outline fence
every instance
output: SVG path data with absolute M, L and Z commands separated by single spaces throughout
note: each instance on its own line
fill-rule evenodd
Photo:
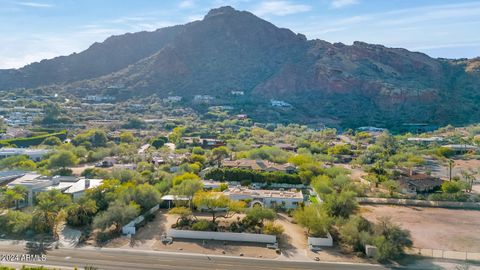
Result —
M 407 253 L 414 255 L 424 256 L 425 257 L 437 258 L 457 260 L 463 260 L 480 261 L 480 253 L 471 252 L 453 251 L 448 251 L 437 249 L 414 248 L 410 248 L 412 249 L 407 250 Z
M 333 246 L 333 241 L 332 237 L 329 232 L 325 238 L 313 237 L 308 237 L 308 245 L 310 249 L 314 249 L 318 247 L 327 246 Z
M 144 213 L 144 214 L 139 216 L 128 223 L 122 227 L 122 234 L 126 235 L 130 234 L 132 235 L 136 233 L 136 225 L 144 221 L 146 216 L 147 216 L 154 213 L 159 209 L 159 205 L 156 205 L 149 210 Z
M 265 243 L 269 244 L 278 242 L 275 235 L 244 233 L 217 232 L 196 231 L 184 230 L 179 230 L 171 229 L 167 231 L 167 236 L 174 238 L 198 239 L 205 240 L 235 241 L 238 242 L 246 242 Z
M 428 207 L 450 208 L 467 209 L 476 209 L 480 210 L 480 203 L 470 202 L 465 202 L 443 201 L 431 201 L 423 200 L 405 199 L 383 198 L 377 198 L 357 197 L 357 202 L 361 204 L 388 204 L 409 206 Z

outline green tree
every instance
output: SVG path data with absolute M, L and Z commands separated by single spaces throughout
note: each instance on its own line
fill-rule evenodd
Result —
M 186 179 L 180 182 L 180 184 L 177 184 L 172 187 L 171 192 L 172 195 L 183 196 L 185 196 L 189 198 L 189 202 L 193 197 L 195 193 L 203 189 L 203 184 L 201 180 L 196 178 L 194 179 Z
M 271 221 L 275 220 L 277 216 L 275 212 L 272 209 L 266 208 L 259 206 L 255 206 L 251 208 L 249 208 L 246 212 L 246 217 L 253 222 L 260 225 L 260 227 L 263 227 L 265 219 Z
M 4 208 L 8 208 L 12 207 L 16 204 L 18 207 L 18 201 L 24 198 L 24 195 L 11 188 L 10 188 L 1 193 L 0 196 L 0 200 L 1 204 Z
M 464 183 L 457 181 L 445 181 L 444 183 L 443 181 L 441 188 L 444 193 L 448 193 L 451 194 L 457 193 L 463 190 L 464 186 Z
M 85 225 L 90 224 L 93 219 L 94 215 L 96 214 L 98 209 L 97 205 L 95 201 L 83 195 L 77 202 L 72 204 L 68 209 L 68 214 L 67 221 L 69 225 L 76 226 L 81 226 Z
M 374 243 L 377 248 L 377 259 L 380 261 L 386 261 L 392 259 L 397 259 L 404 255 L 404 249 L 407 247 L 411 247 L 413 243 L 410 236 L 410 233 L 406 230 L 401 229 L 398 225 L 392 223 L 390 218 L 384 218 L 380 218 L 378 223 L 374 226 L 375 236 Z
M 34 223 L 38 232 L 52 232 L 55 234 L 54 228 L 59 221 L 57 217 L 61 211 L 67 208 L 71 203 L 71 197 L 65 194 L 63 194 L 58 190 L 49 190 L 49 191 L 40 193 L 36 199 L 36 204 L 33 213 L 34 219 Z
M 183 139 L 182 138 L 186 129 L 184 128 L 186 127 L 177 126 L 179 127 L 175 127 L 168 137 L 168 140 L 176 145 L 183 143 Z
M 293 215 L 296 222 L 306 228 L 309 235 L 315 237 L 325 237 L 329 231 L 333 223 L 333 219 L 328 216 L 325 212 L 320 209 L 315 205 L 312 204 L 296 210 Z
M 200 177 L 198 175 L 191 173 L 187 173 L 189 172 L 178 175 L 174 177 L 172 182 L 174 186 L 177 185 L 178 185 L 182 182 L 188 179 L 199 180 L 200 180 Z
M 219 213 L 222 209 L 226 209 L 226 214 L 221 217 L 227 218 L 234 214 L 244 211 L 245 207 L 245 203 L 241 201 L 234 201 L 230 200 L 227 196 L 222 193 L 216 192 L 199 191 L 194 195 L 193 200 L 193 204 L 199 209 L 209 212 L 212 216 L 212 222 L 215 223 Z
M 342 242 L 350 246 L 355 251 L 359 252 L 363 252 L 365 245 L 370 243 L 371 241 L 373 230 L 372 226 L 369 221 L 364 218 L 360 216 L 352 216 L 347 222 L 340 227 L 339 232 L 340 238 Z
M 139 205 L 140 205 L 143 210 L 147 210 L 159 204 L 161 200 L 161 193 L 153 186 L 147 183 L 145 183 L 140 185 L 136 186 L 135 197 L 135 202 Z
M 53 146 L 57 146 L 62 145 L 62 142 L 58 137 L 54 136 L 50 136 L 52 137 L 48 137 L 41 143 L 44 145 Z
M 400 187 L 397 181 L 391 180 L 389 180 L 382 183 L 382 184 L 389 192 L 390 196 L 393 196 L 393 193 L 399 190 Z
M 168 138 L 163 136 L 162 136 L 155 138 L 151 140 L 150 144 L 157 149 L 162 147 L 163 146 L 168 142 Z
M 193 214 L 191 209 L 186 207 L 175 207 L 171 209 L 170 209 L 168 213 L 172 215 L 174 215 L 178 216 L 178 218 L 176 222 L 177 227 L 178 226 L 180 221 L 183 220 L 188 220 Z
M 222 160 L 228 157 L 229 156 L 229 152 L 227 147 L 223 146 L 222 146 L 214 148 L 211 152 L 211 156 L 210 157 L 211 161 L 212 161 L 218 165 L 220 165 Z
M 338 194 L 328 194 L 324 196 L 324 201 L 321 206 L 326 212 L 329 216 L 347 218 L 352 214 L 354 214 L 358 208 L 358 204 L 355 199 L 356 194 L 352 191 L 343 191 Z
M 2 232 L 15 235 L 21 235 L 23 234 L 32 227 L 32 216 L 31 214 L 20 211 L 9 210 L 8 212 L 0 216 L 0 227 L 2 228 Z
M 120 141 L 123 143 L 130 143 L 134 142 L 135 139 L 133 133 L 131 132 L 125 131 L 120 134 Z
M 66 169 L 66 167 L 69 167 L 74 165 L 77 164 L 78 160 L 76 156 L 70 151 L 62 150 L 53 155 L 49 158 L 48 163 L 50 168 L 59 168 Z
M 262 233 L 266 234 L 279 236 L 279 235 L 283 234 L 284 230 L 283 226 L 279 224 L 275 224 L 274 222 L 268 221 L 270 222 L 266 222 L 262 229 Z
M 127 204 L 122 201 L 115 201 L 109 206 L 107 210 L 99 213 L 93 220 L 93 227 L 98 229 L 105 230 L 110 228 L 114 225 L 114 232 L 120 232 L 122 226 L 129 222 L 140 214 L 140 206 L 133 201 Z

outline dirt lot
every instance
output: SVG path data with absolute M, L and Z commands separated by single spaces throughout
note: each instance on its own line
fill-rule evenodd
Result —
M 414 247 L 436 249 L 459 251 L 480 252 L 480 211 L 466 210 L 459 210 L 435 208 L 427 208 L 396 206 L 361 206 L 361 212 L 364 217 L 371 221 L 376 221 L 376 217 L 388 216 L 403 228 L 410 231 L 414 242 Z

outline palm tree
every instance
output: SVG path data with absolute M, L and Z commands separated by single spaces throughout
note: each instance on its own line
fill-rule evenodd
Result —
M 83 197 L 76 203 L 75 203 L 68 208 L 68 220 L 70 225 L 79 226 L 87 224 L 91 221 L 92 217 L 98 210 L 97 203 L 93 200 Z
M 55 202 L 47 199 L 48 200 L 41 200 L 37 205 L 33 213 L 34 218 L 37 220 L 36 224 L 38 231 L 44 232 L 48 231 L 52 228 L 54 227 L 54 222 L 56 214 L 57 216 L 57 211 L 55 210 L 56 206 Z
M 17 200 L 16 201 L 16 208 L 18 211 L 19 207 L 19 202 L 20 200 L 24 200 L 28 193 L 28 190 L 23 186 L 15 186 L 13 189 L 15 192 L 21 195 L 21 198 Z
M 9 208 L 13 206 L 16 202 L 18 206 L 18 204 L 17 202 L 23 198 L 23 195 L 19 193 L 13 189 L 8 189 L 2 194 L 1 198 L 2 206 L 3 204 L 5 208 Z
M 449 168 L 448 166 L 449 172 L 449 181 L 453 180 L 452 179 L 452 170 L 455 165 L 455 164 L 454 160 L 450 159 L 447 160 L 448 164 Z

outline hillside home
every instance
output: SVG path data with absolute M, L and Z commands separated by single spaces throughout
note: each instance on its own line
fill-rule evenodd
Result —
M 180 96 L 168 96 L 168 97 L 163 99 L 163 102 L 168 103 L 176 103 L 181 101 L 182 99 L 182 97 Z
M 291 104 L 281 100 L 276 100 L 272 99 L 271 101 L 270 99 L 270 103 L 272 107 L 281 107 L 288 108 L 293 106 Z

